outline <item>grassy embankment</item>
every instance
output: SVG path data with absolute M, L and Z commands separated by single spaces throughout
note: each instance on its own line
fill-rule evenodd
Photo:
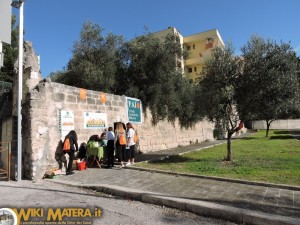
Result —
M 225 162 L 223 160 L 227 153 L 226 144 L 202 150 L 189 153 L 179 156 L 171 156 L 167 159 L 157 162 L 139 164 L 138 166 L 148 168 L 173 171 L 174 172 L 179 172 L 221 177 L 255 181 L 267 182 L 281 184 L 297 185 L 300 186 L 300 142 L 292 137 L 287 131 L 281 130 L 271 130 L 267 139 L 265 136 L 265 130 L 262 130 L 257 133 L 246 138 L 234 141 L 232 144 L 233 162 Z

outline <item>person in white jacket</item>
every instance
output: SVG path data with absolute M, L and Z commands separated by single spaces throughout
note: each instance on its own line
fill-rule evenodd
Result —
M 127 123 L 126 126 L 127 146 L 126 151 L 127 159 L 128 161 L 126 165 L 129 165 L 134 164 L 135 154 L 135 145 L 136 143 L 134 141 L 135 131 L 131 123 Z

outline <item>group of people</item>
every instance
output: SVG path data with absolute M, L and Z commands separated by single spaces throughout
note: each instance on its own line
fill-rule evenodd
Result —
M 118 159 L 120 162 L 120 166 L 123 167 L 125 166 L 125 162 L 127 161 L 126 165 L 129 165 L 134 164 L 135 154 L 135 144 L 136 144 L 134 139 L 135 135 L 135 131 L 131 123 L 127 123 L 126 126 L 126 131 L 123 125 L 123 123 L 117 123 L 116 128 L 114 132 L 114 145 L 110 148 L 114 147 L 116 151 L 116 155 Z M 111 154 L 108 158 L 108 166 L 114 166 L 113 159 L 112 150 L 111 152 L 108 146 L 108 156 L 110 152 Z M 124 140 L 125 137 L 125 142 Z
M 91 136 L 89 141 L 98 141 L 101 146 L 107 146 L 107 168 L 114 167 L 115 163 L 115 159 L 119 161 L 121 168 L 125 166 L 130 165 L 135 163 L 135 150 L 136 140 L 135 135 L 136 137 L 135 131 L 131 123 L 127 123 L 125 127 L 122 122 L 118 122 L 115 127 L 114 131 L 112 127 L 109 127 L 107 131 L 102 133 L 100 137 L 96 135 Z M 72 164 L 75 157 L 75 152 L 79 151 L 78 146 L 78 138 L 76 132 L 72 129 L 66 136 L 64 140 L 64 146 L 66 146 L 65 142 L 69 141 L 70 143 L 68 149 L 64 149 L 64 153 L 67 153 L 69 156 L 69 161 L 67 167 L 66 174 L 71 176 L 74 172 L 72 170 Z

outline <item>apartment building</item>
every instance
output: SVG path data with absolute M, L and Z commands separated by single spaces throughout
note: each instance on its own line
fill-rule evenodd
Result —
M 167 29 L 153 33 L 155 37 L 159 38 L 162 42 L 166 36 L 170 34 L 174 34 L 178 36 L 181 47 L 183 50 L 183 38 L 184 38 L 180 33 L 175 27 L 168 27 Z M 178 69 L 180 69 L 183 73 L 184 71 L 184 62 L 183 57 L 179 57 L 175 56 L 175 63 Z
M 181 47 L 189 54 L 186 60 L 176 58 L 178 68 L 181 68 L 184 75 L 193 82 L 199 81 L 203 75 L 205 70 L 205 62 L 207 58 L 211 56 L 213 51 L 216 47 L 224 46 L 224 43 L 217 29 L 214 29 L 207 31 L 184 37 L 180 33 L 177 29 L 173 27 L 169 27 L 168 29 L 153 33 L 157 38 L 163 38 L 170 33 L 175 34 L 179 36 Z
M 189 36 L 183 38 L 183 43 L 184 43 L 183 47 L 188 53 L 188 58 L 184 62 L 184 68 L 185 76 L 191 80 L 191 81 L 196 82 L 203 76 L 205 69 L 205 60 L 212 55 L 213 50 L 217 47 L 224 46 L 224 43 L 217 29 L 213 29 L 205 32 L 203 32 Z

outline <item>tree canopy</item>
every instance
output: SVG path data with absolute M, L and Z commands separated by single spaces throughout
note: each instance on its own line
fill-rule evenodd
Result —
M 11 27 L 12 25 L 11 34 L 11 45 L 5 45 L 3 46 L 4 60 L 4 64 L 2 68 L 0 70 L 0 79 L 1 81 L 12 82 L 13 78 L 14 70 L 14 64 L 16 61 L 18 57 L 18 35 L 19 37 L 18 27 L 15 26 L 16 20 L 16 16 L 14 15 L 12 16 L 12 20 Z
M 204 78 L 199 83 L 197 93 L 197 97 L 198 113 L 204 115 L 211 121 L 215 122 L 217 130 L 223 132 L 227 131 L 227 155 L 226 160 L 231 162 L 231 137 L 235 131 L 235 129 L 239 120 L 238 114 L 236 110 L 235 89 L 236 82 L 241 70 L 241 62 L 239 57 L 234 56 L 234 51 L 232 45 L 228 44 L 225 48 L 216 48 L 211 58 L 206 61 L 206 72 Z
M 80 39 L 74 42 L 72 56 L 67 65 L 66 71 L 60 71 L 52 74 L 52 77 L 55 81 L 79 87 L 98 91 L 111 92 L 115 89 L 116 81 L 116 76 L 118 69 L 118 63 L 121 61 L 119 51 L 120 46 L 122 46 L 123 42 L 122 36 L 117 36 L 110 33 L 104 38 L 102 34 L 103 30 L 100 26 L 89 21 L 87 21 L 83 26 L 80 35 Z
M 283 43 L 277 44 L 276 42 L 269 40 L 264 40 L 263 38 L 256 36 L 252 36 L 246 45 L 242 48 L 243 66 L 243 74 L 240 78 L 237 86 L 238 92 L 237 99 L 240 113 L 243 119 L 254 119 L 265 120 L 267 124 L 267 129 L 266 136 L 268 136 L 268 132 L 271 122 L 277 119 L 283 119 L 290 118 L 294 112 L 298 110 L 299 104 L 299 78 L 297 74 L 297 59 L 293 50 L 290 44 Z
M 186 78 L 182 76 L 182 71 L 176 67 L 176 57 L 181 58 L 183 54 L 177 35 L 167 35 L 164 41 L 160 40 L 151 33 L 147 33 L 137 37 L 130 41 L 125 42 L 121 36 L 116 36 L 110 33 L 105 37 L 103 37 L 103 29 L 99 26 L 88 21 L 83 26 L 79 40 L 74 42 L 73 49 L 73 54 L 69 62 L 65 71 L 58 71 L 50 75 L 53 81 L 88 89 L 139 98 L 143 102 L 144 110 L 149 108 L 151 112 L 153 125 L 160 120 L 166 119 L 173 122 L 178 118 L 181 126 L 186 127 L 191 126 L 194 122 L 198 120 L 198 116 L 193 113 L 193 104 L 191 101 L 194 95 L 193 86 L 189 84 Z M 181 108 L 186 104 L 186 109 Z
M 175 56 L 181 57 L 182 51 L 176 36 L 172 35 L 167 36 L 164 42 L 162 42 L 151 34 L 148 34 L 141 36 L 128 43 L 128 50 L 130 57 L 130 61 L 127 72 L 128 82 L 128 87 L 124 94 L 131 96 L 135 96 L 141 99 L 146 109 L 147 106 L 151 111 L 152 115 L 152 121 L 155 125 L 160 120 L 167 118 L 170 121 L 175 121 L 175 118 L 179 117 L 182 109 L 181 104 L 183 100 L 178 90 L 183 91 L 185 87 L 184 80 L 186 80 L 182 75 L 182 71 L 176 68 L 176 63 Z

